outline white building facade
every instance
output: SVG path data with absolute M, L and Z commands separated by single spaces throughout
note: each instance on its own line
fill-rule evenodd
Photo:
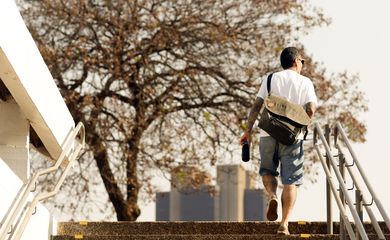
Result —
M 53 160 L 57 160 L 63 151 L 65 140 L 74 131 L 75 125 L 73 119 L 62 97 L 27 28 L 24 23 L 16 5 L 13 0 L 0 0 L 0 7 L 0 141 L 0 216 L 3 221 L 20 188 L 31 179 L 30 164 L 31 159 L 29 155 L 30 147 L 30 133 L 32 128 L 37 135 L 49 157 Z M 53 223 L 51 215 L 43 206 L 38 204 L 36 212 L 31 218 L 21 239 L 49 239 L 53 228 Z

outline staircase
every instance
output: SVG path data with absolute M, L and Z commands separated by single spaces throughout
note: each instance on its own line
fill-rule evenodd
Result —
M 335 234 L 326 234 L 327 230 L 326 222 L 290 222 L 289 228 L 291 236 L 281 236 L 275 234 L 279 225 L 277 222 L 67 222 L 59 223 L 56 236 L 52 236 L 52 240 L 71 240 L 75 239 L 96 240 L 161 240 L 165 239 L 170 240 L 215 240 L 219 239 L 224 240 L 243 240 L 296 239 L 321 239 L 332 240 L 340 239 L 338 234 L 339 227 L 339 223 L 334 223 L 334 230 Z M 368 235 L 370 240 L 378 239 L 371 224 L 365 223 L 364 226 Z M 386 239 L 390 239 L 390 233 L 383 222 L 379 222 L 380 226 L 385 233 Z

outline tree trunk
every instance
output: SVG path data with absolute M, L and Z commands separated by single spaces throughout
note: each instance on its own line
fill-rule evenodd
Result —
M 140 214 L 140 210 L 138 204 L 137 205 L 140 186 L 138 179 L 137 172 L 137 161 L 139 150 L 138 145 L 139 147 L 141 136 L 143 131 L 141 126 L 135 126 L 131 134 L 131 138 L 127 140 L 128 146 L 128 152 L 126 164 L 127 188 L 127 198 L 126 203 L 127 203 L 132 220 L 136 220 Z
M 140 209 L 137 203 L 138 201 L 138 195 L 140 187 L 139 184 L 137 174 L 137 161 L 138 149 L 133 149 L 130 153 L 130 154 L 127 160 L 126 170 L 127 178 L 127 198 L 126 202 L 129 210 L 129 216 L 130 214 L 131 221 L 135 221 L 138 217 L 140 214 Z
M 95 133 L 89 144 L 96 147 L 93 154 L 96 162 L 106 190 L 109 196 L 109 198 L 112 203 L 116 213 L 118 221 L 133 221 L 135 220 L 131 212 L 132 212 L 124 198 L 124 196 L 121 191 L 109 165 L 109 161 L 107 152 L 106 148 L 103 144 L 98 135 Z

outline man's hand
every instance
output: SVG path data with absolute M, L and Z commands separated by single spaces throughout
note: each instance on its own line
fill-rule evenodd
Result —
M 249 131 L 245 131 L 243 135 L 242 135 L 240 139 L 240 143 L 242 146 L 245 141 L 246 141 L 250 143 L 251 141 L 251 133 Z

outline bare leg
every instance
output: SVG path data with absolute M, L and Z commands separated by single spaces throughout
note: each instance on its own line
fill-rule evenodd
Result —
M 282 195 L 282 218 L 281 225 L 286 225 L 288 224 L 288 220 L 292 212 L 296 199 L 297 194 L 297 190 L 296 185 L 284 185 Z
M 267 192 L 269 198 L 277 198 L 276 189 L 277 191 L 277 180 L 275 176 L 271 175 L 263 175 L 262 178 L 263 184 Z
M 278 216 L 277 210 L 278 206 L 277 195 L 276 196 L 277 184 L 277 178 L 272 175 L 265 175 L 262 177 L 264 186 L 267 192 L 269 198 L 266 216 L 269 221 L 273 221 L 277 220 Z

